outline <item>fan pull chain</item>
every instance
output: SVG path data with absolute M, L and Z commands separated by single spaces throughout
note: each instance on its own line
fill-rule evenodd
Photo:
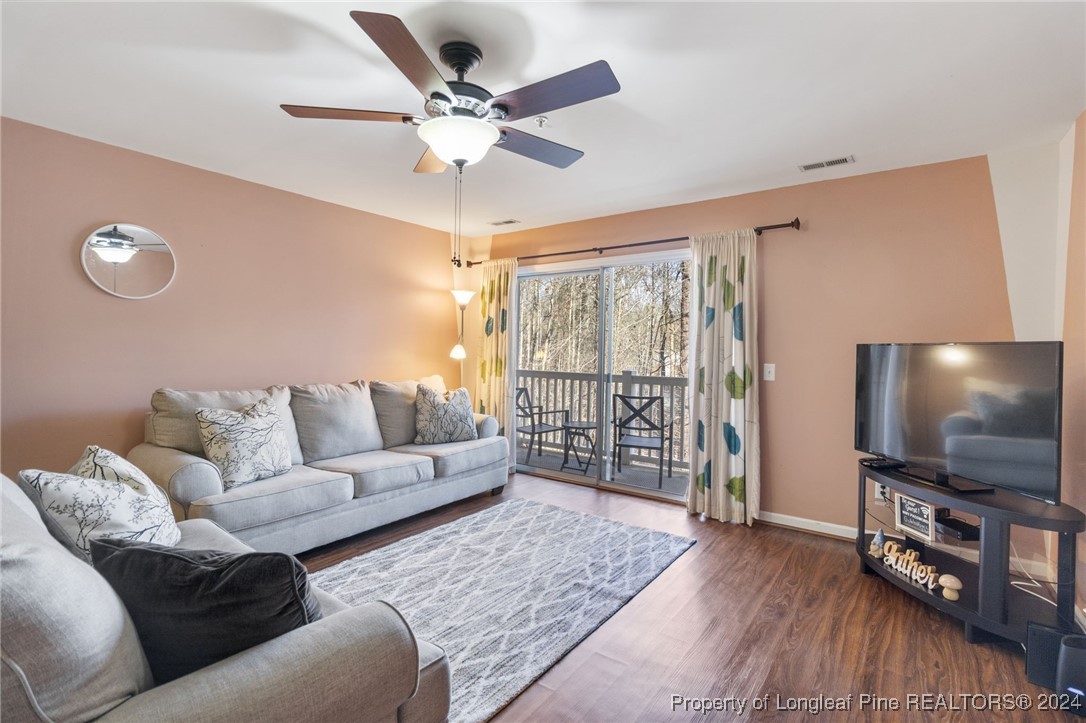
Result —
M 457 164 L 457 172 L 454 181 L 454 227 L 453 231 L 454 235 L 454 253 L 453 264 L 457 267 L 461 267 L 461 261 L 460 257 L 461 249 L 462 198 L 462 174 L 463 168 L 462 164 Z

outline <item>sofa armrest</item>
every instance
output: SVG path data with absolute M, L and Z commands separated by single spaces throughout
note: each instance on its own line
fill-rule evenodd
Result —
M 187 519 L 189 506 L 193 501 L 209 496 L 223 494 L 224 488 L 219 469 L 209 460 L 172 448 L 159 446 L 145 442 L 138 445 L 129 452 L 128 460 L 150 477 L 155 483 L 166 491 L 174 507 L 175 515 L 182 519 Z
M 388 603 L 373 603 L 333 614 L 183 677 L 134 696 L 99 720 L 113 723 L 187 719 L 230 722 L 239 721 L 395 721 L 398 707 L 416 693 L 419 676 L 419 651 L 413 633 L 400 614 Z
M 498 421 L 495 417 L 483 414 L 475 413 L 474 418 L 479 438 L 484 438 L 493 437 L 498 435 L 499 427 Z

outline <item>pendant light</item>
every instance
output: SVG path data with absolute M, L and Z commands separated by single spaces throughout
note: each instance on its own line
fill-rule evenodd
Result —
M 458 360 L 462 360 L 466 358 L 466 351 L 463 345 L 464 320 L 465 309 L 476 292 L 469 290 L 452 290 L 451 292 L 454 297 L 459 308 L 460 314 L 459 334 L 457 342 L 450 352 L 450 358 Z

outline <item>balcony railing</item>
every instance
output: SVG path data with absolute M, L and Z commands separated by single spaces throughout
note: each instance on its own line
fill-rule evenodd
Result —
M 611 394 L 663 397 L 664 417 L 673 421 L 674 442 L 671 461 L 675 471 L 684 473 L 689 470 L 690 448 L 690 428 L 688 414 L 688 378 L 637 375 L 630 370 L 611 376 L 611 381 L 604 383 L 604 415 L 611 415 Z M 516 386 L 529 389 L 533 404 L 548 410 L 568 409 L 570 421 L 598 422 L 599 380 L 596 374 L 584 373 L 518 370 Z M 655 469 L 658 463 L 658 452 L 644 449 L 623 458 L 623 465 L 628 464 L 650 466 Z M 561 435 L 555 434 L 543 442 L 544 452 L 559 455 L 563 452 Z M 600 451 L 606 458 L 609 452 L 609 429 L 600 430 L 604 438 L 596 440 Z M 517 449 L 526 450 L 527 438 L 519 434 Z M 523 460 L 523 450 L 517 458 Z M 665 472 L 668 460 L 664 457 Z

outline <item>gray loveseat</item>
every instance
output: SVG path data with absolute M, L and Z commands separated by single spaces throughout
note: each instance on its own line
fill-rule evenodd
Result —
M 177 520 L 202 519 L 213 521 L 256 550 L 297 553 L 369 530 L 486 491 L 499 494 L 507 481 L 508 445 L 493 417 L 474 415 L 479 439 L 442 444 L 415 444 L 415 397 L 418 381 L 357 383 L 270 387 L 264 390 L 200 392 L 161 389 L 155 392 L 145 426 L 145 442 L 130 450 L 128 458 L 169 494 Z M 273 398 L 286 429 L 293 467 L 286 473 L 225 490 L 219 469 L 204 456 L 194 411 L 200 407 L 236 409 L 269 394 Z M 440 376 L 420 380 L 439 391 L 446 391 Z
M 353 608 L 314 587 L 323 618 L 165 684 L 154 686 L 146 657 L 128 612 L 107 581 L 50 535 L 33 502 L 9 479 L 1 478 L 0 568 L 3 577 L 2 638 L 3 660 L 0 664 L 0 717 L 7 723 L 30 721 L 101 721 L 136 722 L 175 720 L 296 722 L 335 720 L 434 723 L 447 719 L 450 696 L 448 662 L 441 648 L 415 638 L 406 622 L 390 604 L 373 603 Z M 178 547 L 243 552 L 249 549 L 209 520 L 195 519 L 178 523 L 182 533 Z

